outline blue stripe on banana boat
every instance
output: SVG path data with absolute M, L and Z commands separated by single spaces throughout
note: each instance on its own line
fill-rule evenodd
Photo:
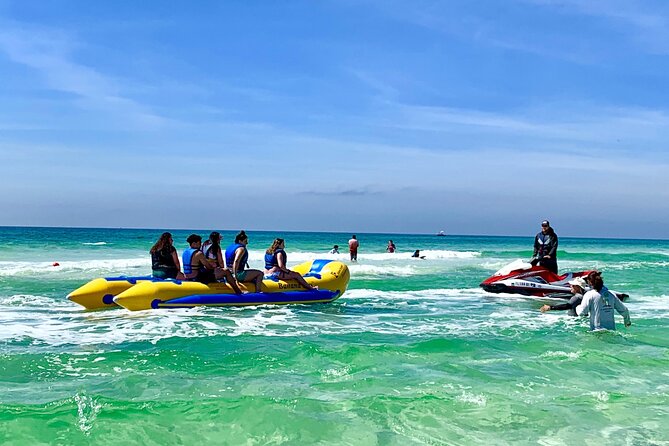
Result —
M 116 296 L 113 302 L 131 311 L 164 308 L 178 308 L 204 306 L 237 306 L 275 304 L 296 304 L 325 303 L 334 301 L 346 291 L 350 278 L 348 267 L 344 263 L 331 260 L 313 260 L 293 267 L 292 270 L 300 273 L 310 285 L 318 286 L 318 290 L 307 290 L 294 280 L 285 281 L 268 279 L 264 280 L 261 290 L 256 290 L 253 284 L 243 283 L 239 285 L 245 293 L 238 296 L 227 283 L 219 282 L 204 284 L 198 282 L 166 280 L 141 282 Z

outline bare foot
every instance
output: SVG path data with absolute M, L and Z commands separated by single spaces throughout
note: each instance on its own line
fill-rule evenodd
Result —
M 545 312 L 550 311 L 550 306 L 548 305 L 543 305 L 540 309 L 541 312 Z

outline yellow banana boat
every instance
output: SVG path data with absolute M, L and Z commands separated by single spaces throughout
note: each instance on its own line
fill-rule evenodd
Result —
M 95 279 L 72 293 L 67 297 L 91 309 L 98 301 L 108 307 L 109 295 L 116 290 L 121 290 L 112 299 L 112 303 L 131 310 L 141 310 L 163 308 L 185 308 L 199 306 L 236 306 L 274 304 L 293 304 L 326 303 L 334 301 L 346 291 L 351 276 L 346 264 L 331 260 L 313 260 L 291 268 L 302 275 L 309 284 L 318 286 L 318 290 L 307 290 L 293 280 L 285 281 L 266 277 L 259 293 L 253 284 L 240 284 L 244 294 L 237 295 L 228 284 L 220 282 L 204 284 L 198 282 L 144 278 L 129 278 Z M 87 300 L 79 299 L 85 294 L 79 291 L 90 285 Z M 131 285 L 130 280 L 136 282 Z
M 73 291 L 66 298 L 90 310 L 94 310 L 113 307 L 118 307 L 113 301 L 114 297 L 139 283 L 146 281 L 160 281 L 163 279 L 156 279 L 151 276 L 132 277 L 124 276 L 119 277 L 99 278 L 94 279 Z

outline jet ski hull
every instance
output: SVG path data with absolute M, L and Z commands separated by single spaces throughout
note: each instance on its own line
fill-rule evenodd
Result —
M 488 292 L 497 294 L 501 293 L 516 294 L 525 296 L 568 299 L 573 295 L 568 282 L 578 277 L 586 277 L 592 270 L 569 272 L 562 275 L 555 274 L 543 267 L 530 265 L 521 261 L 516 261 L 498 271 L 492 276 L 486 279 L 480 284 L 481 288 Z M 615 292 L 620 299 L 625 299 L 629 295 Z

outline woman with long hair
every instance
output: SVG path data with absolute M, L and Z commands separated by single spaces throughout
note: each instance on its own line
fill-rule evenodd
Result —
M 219 280 L 224 279 L 233 289 L 236 294 L 241 294 L 242 292 L 232 274 L 225 266 L 222 250 L 220 243 L 222 239 L 221 234 L 216 231 L 211 232 L 208 240 L 203 244 L 201 249 L 206 259 L 214 269 L 216 279 Z
M 310 284 L 297 272 L 291 270 L 286 267 L 287 255 L 285 251 L 285 241 L 281 238 L 276 238 L 265 254 L 265 274 L 274 278 L 281 280 L 289 280 L 294 279 L 305 288 L 309 290 L 317 290 L 318 288 Z
M 153 277 L 162 279 L 173 278 L 171 279 L 183 278 L 181 271 L 181 267 L 178 255 L 173 244 L 172 234 L 169 232 L 164 232 L 150 250 L 152 262 L 152 273 Z

